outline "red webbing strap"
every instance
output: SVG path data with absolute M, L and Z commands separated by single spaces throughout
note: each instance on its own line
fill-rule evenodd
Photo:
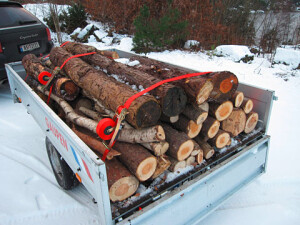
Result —
M 53 87 L 53 85 L 51 85 L 49 92 L 48 98 L 47 101 L 47 105 L 49 105 L 52 91 Z
M 74 58 L 76 58 L 89 55 L 96 54 L 96 52 L 88 52 L 90 53 L 86 53 L 75 55 L 74 55 L 65 60 L 64 62 L 60 67 L 60 69 L 62 69 L 68 61 Z
M 71 41 L 67 41 L 63 43 L 59 46 L 62 47 Z
M 109 149 L 106 149 L 101 159 L 103 162 L 104 162 L 106 158 L 108 153 L 109 153 Z
M 128 99 L 127 100 L 124 105 L 118 108 L 118 114 L 124 108 L 128 109 L 133 101 L 137 98 L 148 92 L 165 83 L 169 83 L 170 82 L 179 80 L 192 77 L 204 75 L 211 73 L 212 72 L 198 72 L 200 73 L 195 73 L 187 74 L 176 77 L 163 80 L 151 86 L 136 94 L 132 96 Z

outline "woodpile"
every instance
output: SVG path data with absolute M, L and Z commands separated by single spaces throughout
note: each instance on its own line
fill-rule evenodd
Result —
M 238 81 L 235 75 L 226 71 L 212 73 L 198 77 L 188 78 L 160 86 L 149 93 L 134 100 L 129 109 L 115 144 L 107 156 L 105 161 L 107 172 L 109 194 L 112 202 L 125 200 L 136 192 L 140 182 L 144 182 L 158 177 L 166 171 L 176 172 L 187 167 L 195 167 L 207 160 L 212 160 L 217 149 L 221 149 L 231 144 L 231 139 L 243 132 L 247 134 L 254 130 L 258 121 L 258 114 L 252 111 L 254 104 L 252 100 L 245 97 L 242 92 L 237 91 Z M 26 81 L 39 95 L 46 102 L 50 96 L 49 106 L 58 114 L 80 139 L 84 142 L 101 158 L 105 152 L 107 143 L 96 135 L 98 122 L 104 118 L 113 118 L 118 107 L 124 104 L 126 100 L 138 92 L 132 86 L 146 88 L 162 80 L 190 73 L 188 70 L 140 56 L 132 56 L 129 61 L 137 60 L 138 64 L 132 66 L 124 64 L 114 60 L 119 58 L 116 52 L 101 51 L 89 46 L 70 42 L 61 47 L 53 48 L 50 54 L 50 60 L 43 62 L 35 56 L 30 54 L 25 56 L 22 61 L 26 71 L 30 76 Z M 49 87 L 45 89 L 39 81 L 39 75 L 44 71 L 51 73 L 54 67 L 60 67 L 67 60 L 64 67 L 55 75 Z M 73 55 L 94 52 L 95 54 L 69 59 Z

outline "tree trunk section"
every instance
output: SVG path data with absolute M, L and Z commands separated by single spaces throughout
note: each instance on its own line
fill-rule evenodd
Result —
M 233 105 L 231 101 L 226 101 L 220 104 L 218 103 L 210 103 L 209 114 L 213 117 L 217 119 L 218 121 L 222 121 L 229 117 L 233 109 Z
M 190 104 L 186 106 L 183 112 L 184 115 L 188 118 L 192 120 L 197 124 L 202 124 L 206 119 L 208 115 L 208 112 L 203 110 L 203 109 L 196 107 Z
M 62 98 L 66 100 L 67 101 L 71 101 L 75 100 L 78 95 L 80 91 L 80 89 L 71 79 L 63 77 L 56 80 L 55 85 L 55 92 L 57 95 L 57 96 Z
M 191 153 L 193 151 L 194 145 L 193 141 L 184 133 L 183 132 L 179 132 L 168 125 L 164 124 L 162 124 L 163 127 L 165 131 L 166 136 L 166 140 L 169 144 L 169 149 L 166 153 L 179 161 L 185 160 Z
M 204 158 L 204 154 L 202 148 L 199 153 L 194 157 L 196 157 L 196 161 L 199 165 L 200 164 L 203 162 Z
M 245 128 L 244 132 L 247 134 L 254 130 L 257 124 L 259 117 L 257 113 L 255 112 L 250 112 L 250 113 L 246 115 L 246 121 Z
M 244 95 L 243 92 L 238 91 L 237 90 L 231 99 L 230 99 L 233 104 L 234 107 L 239 108 L 241 105 L 244 99 Z
M 218 134 L 217 132 L 216 136 L 211 139 L 208 140 L 208 144 L 209 143 L 213 146 L 218 147 L 216 148 L 220 149 L 226 146 L 230 139 L 230 137 L 229 133 L 226 132 L 220 129 L 219 128 Z
M 203 151 L 203 155 L 205 159 L 209 159 L 210 158 L 214 155 L 215 152 L 213 148 L 206 142 L 202 140 L 200 140 L 202 139 L 198 137 L 196 138 L 195 139 L 195 140 L 199 145 Z
M 134 194 L 138 188 L 139 184 L 139 181 L 130 173 L 128 169 L 121 164 L 117 159 L 111 159 L 113 160 L 106 161 L 105 165 L 106 165 L 107 178 L 109 193 L 110 200 L 113 202 L 120 201 L 122 201 L 126 199 Z
M 179 118 L 179 120 L 172 125 L 177 129 L 182 131 L 187 134 L 189 138 L 193 138 L 197 136 L 199 134 L 202 127 L 202 124 L 198 124 L 193 121 L 194 120 L 189 120 L 188 118 L 183 115 L 180 115 Z
M 149 150 L 152 151 L 155 156 L 161 156 L 166 153 L 169 148 L 169 143 L 165 141 L 160 142 L 146 143 L 142 143 L 140 144 Z
M 206 76 L 203 76 L 188 78 L 172 82 L 174 85 L 182 87 L 192 102 L 196 102 L 198 104 L 205 102 L 210 95 L 210 94 L 213 89 L 213 84 L 210 79 L 202 78 Z M 168 79 L 191 73 L 189 71 L 176 68 L 165 63 L 154 60 L 149 58 L 138 56 L 134 56 L 129 59 L 132 61 L 138 60 L 142 65 L 137 67 L 138 69 L 151 74 L 156 77 L 160 79 Z
M 98 71 L 78 58 L 73 58 L 66 63 L 63 69 L 74 82 L 95 98 L 101 100 L 105 105 L 105 106 L 113 111 L 116 111 L 118 107 L 124 104 L 128 98 L 137 93 L 126 85 L 118 82 L 112 78 L 106 76 L 104 72 Z M 126 120 L 136 128 L 147 127 L 156 124 L 160 116 L 160 108 L 153 96 L 145 95 L 134 100 L 128 110 L 129 114 L 126 116 Z M 72 56 L 72 55 L 65 51 L 64 49 L 56 47 L 51 50 L 50 57 L 51 62 L 56 66 L 61 66 L 66 60 Z
M 204 137 L 206 139 L 212 138 L 216 135 L 218 131 L 220 126 L 220 122 L 214 118 L 209 116 L 208 116 L 206 120 L 203 122 L 202 129 L 200 135 Z
M 184 169 L 186 166 L 186 162 L 185 160 L 181 161 L 177 161 L 177 160 L 171 157 L 170 156 L 171 167 L 170 165 L 169 169 L 171 172 L 175 172 L 179 170 L 180 169 Z
M 99 54 L 95 54 L 89 56 L 83 57 L 83 60 L 95 66 L 99 66 L 101 69 L 105 69 L 108 74 L 112 74 L 116 76 L 124 82 L 127 82 L 131 85 L 142 86 L 143 88 L 147 88 L 161 81 L 161 79 L 156 78 L 151 75 L 119 62 L 117 62 L 111 59 L 110 60 L 102 59 L 106 57 Z M 173 85 L 169 83 L 164 84 L 159 86 L 150 92 L 151 95 L 157 96 L 161 106 L 163 113 L 168 116 L 176 116 L 182 112 L 187 102 L 187 98 L 182 88 Z M 80 54 L 88 52 L 89 46 L 70 42 L 63 47 L 73 54 Z
M 252 100 L 248 98 L 245 97 L 241 105 L 241 107 L 247 115 L 249 113 L 252 111 L 254 105 Z
M 222 122 L 221 127 L 224 131 L 228 132 L 234 137 L 241 133 L 243 130 L 244 132 L 246 121 L 246 116 L 245 112 L 241 109 L 234 108 L 232 113 L 231 114 L 227 119 Z
M 137 178 L 141 181 L 145 181 L 149 179 L 153 174 L 156 168 L 157 164 L 156 158 L 151 154 L 144 148 L 141 146 L 136 144 L 132 144 L 121 142 L 116 142 L 114 146 L 115 149 L 121 153 L 121 155 L 119 158 Z
M 161 155 L 163 156 L 157 157 L 157 166 L 155 171 L 151 178 L 154 179 L 158 177 L 159 176 L 170 167 L 171 163 L 171 162 L 167 156 L 165 155 Z

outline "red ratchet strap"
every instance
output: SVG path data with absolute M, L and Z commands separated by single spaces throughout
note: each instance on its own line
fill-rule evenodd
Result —
M 100 137 L 99 133 L 101 133 L 102 135 L 101 134 L 102 138 L 104 132 L 103 131 L 109 127 L 114 126 L 111 124 L 115 123 L 116 125 L 115 124 L 116 129 L 110 135 L 110 137 L 113 136 L 113 137 L 110 142 L 109 147 L 110 148 L 115 144 L 116 140 L 116 136 L 115 132 L 119 132 L 121 128 L 120 129 L 116 126 L 119 124 L 120 126 L 120 124 L 125 117 L 123 109 L 128 109 L 133 101 L 139 97 L 150 91 L 163 84 L 183 79 L 188 78 L 205 75 L 210 73 L 212 72 L 198 72 L 200 73 L 195 73 L 187 74 L 172 78 L 163 80 L 151 86 L 136 94 L 132 96 L 128 99 L 127 100 L 124 105 L 118 107 L 116 115 L 113 119 L 107 118 L 100 120 L 97 127 L 97 133 Z M 104 162 L 109 151 L 109 149 L 106 149 L 103 155 L 102 160 Z M 107 136 L 108 137 L 109 135 L 104 136 L 106 137 Z M 122 113 L 123 115 L 120 114 Z
M 213 72 L 198 72 L 200 73 L 195 73 L 187 74 L 172 78 L 163 80 L 151 86 L 136 94 L 132 96 L 127 100 L 123 106 L 119 106 L 117 110 L 117 113 L 120 113 L 124 108 L 128 109 L 133 101 L 137 98 L 150 91 L 163 84 L 187 78 L 189 78 L 197 76 L 205 75 Z

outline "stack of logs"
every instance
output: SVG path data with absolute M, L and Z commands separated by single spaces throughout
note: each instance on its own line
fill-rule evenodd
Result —
M 180 80 L 160 86 L 152 91 L 148 95 L 144 95 L 133 101 L 129 109 L 124 126 L 119 135 L 118 140 L 107 156 L 106 164 L 109 193 L 111 201 L 122 201 L 135 193 L 140 182 L 155 178 L 162 174 L 167 169 L 173 172 L 190 165 L 195 166 L 212 157 L 215 151 L 231 144 L 231 137 L 235 137 L 242 132 L 248 133 L 255 129 L 258 119 L 258 113 L 252 112 L 253 104 L 251 99 L 245 98 L 242 92 L 236 91 L 238 86 L 238 78 L 230 72 L 213 72 L 206 75 Z M 73 55 L 92 52 L 97 52 L 94 54 L 69 60 L 54 78 L 52 82 L 54 87 L 52 91 L 50 106 L 95 153 L 101 157 L 106 148 L 96 134 L 96 128 L 99 121 L 105 117 L 113 117 L 118 106 L 123 105 L 128 98 L 137 93 L 132 87 L 146 88 L 162 80 L 190 73 L 184 69 L 141 56 L 131 56 L 127 65 L 117 61 L 118 55 L 114 52 L 100 51 L 90 46 L 70 42 L 61 47 L 53 48 L 47 61 L 40 59 L 30 54 L 25 56 L 22 61 L 26 71 L 30 75 L 27 82 L 46 102 L 50 92 L 38 82 L 40 73 L 44 71 L 51 71 L 56 67 L 60 66 Z

